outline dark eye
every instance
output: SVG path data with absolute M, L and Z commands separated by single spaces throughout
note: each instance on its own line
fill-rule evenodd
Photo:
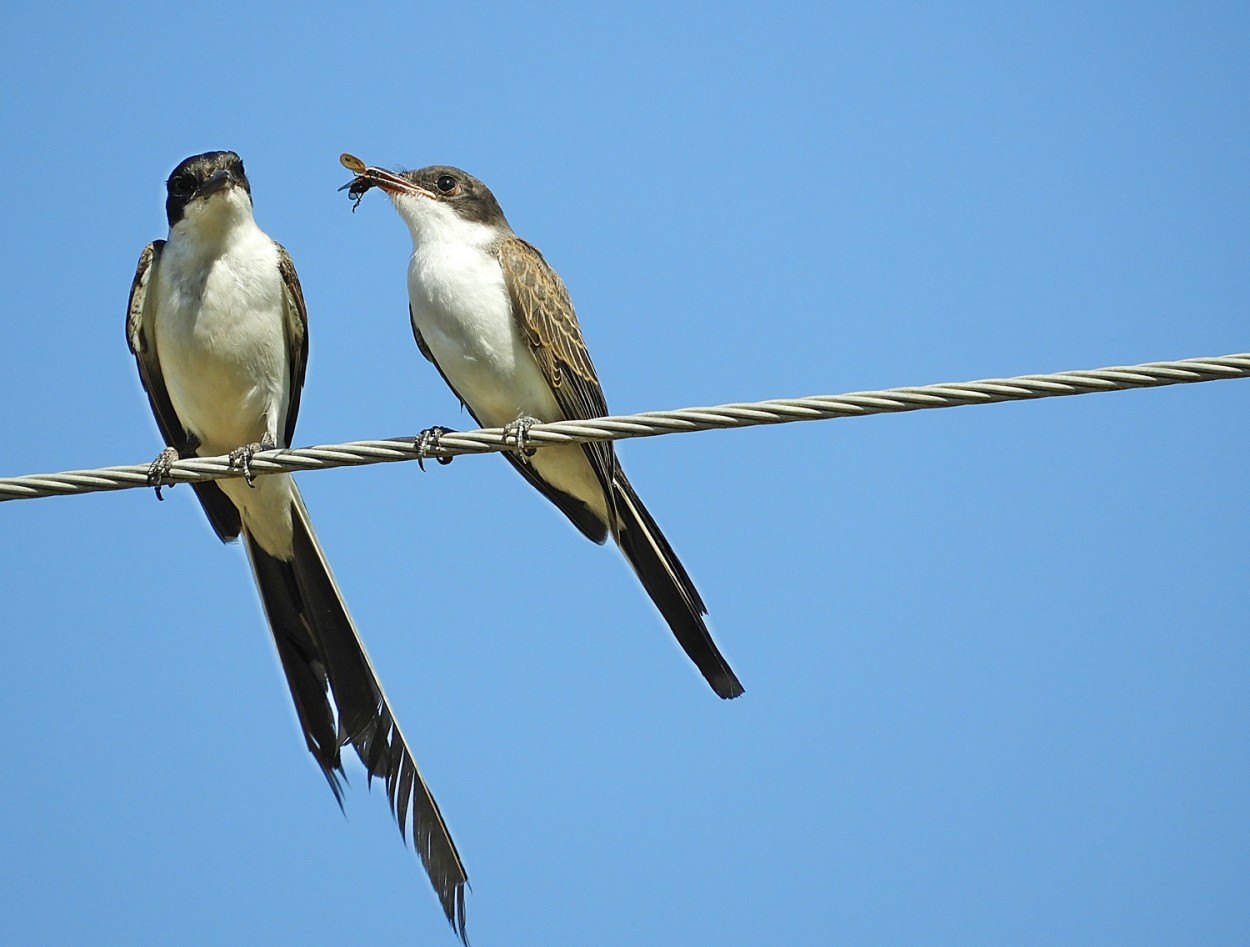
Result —
M 450 175 L 445 174 L 438 177 L 436 185 L 440 192 L 444 194 L 453 194 L 458 188 L 458 184 L 455 178 Z
M 194 180 L 190 177 L 185 175 L 181 175 L 169 181 L 169 190 L 172 195 L 181 197 L 189 195 L 194 192 L 196 186 Z

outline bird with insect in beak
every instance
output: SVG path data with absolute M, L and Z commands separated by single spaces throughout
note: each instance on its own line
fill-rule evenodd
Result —
M 224 542 L 242 537 L 305 740 L 341 806 L 341 747 L 351 743 L 372 778 L 382 779 L 402 834 L 411 812 L 412 838 L 448 919 L 464 941 L 466 873 L 436 803 L 419 772 L 327 562 L 293 478 L 286 473 L 254 477 L 250 465 L 255 451 L 291 445 L 308 358 L 307 315 L 301 287 L 288 253 L 254 223 L 250 183 L 237 153 L 218 151 L 188 157 L 175 168 L 166 182 L 169 238 L 152 242 L 142 253 L 131 288 L 126 335 L 166 447 L 152 464 L 148 480 L 158 490 L 178 458 L 227 454 L 244 478 L 195 483 L 193 487 L 216 535 Z
M 342 164 L 357 175 L 346 187 L 357 202 L 372 187 L 383 189 L 408 227 L 414 244 L 407 272 L 411 322 L 417 345 L 481 427 L 503 427 L 519 449 L 505 454 L 522 476 L 559 508 L 585 537 L 601 545 L 611 535 L 687 654 L 719 697 L 734 698 L 744 689 L 713 640 L 705 622 L 706 607 L 683 565 L 626 477 L 611 441 L 526 449 L 525 434 L 532 423 L 601 417 L 609 411 L 564 282 L 535 248 L 515 235 L 490 189 L 478 179 L 454 167 L 439 165 L 400 173 L 369 166 L 354 156 L 342 155 Z M 417 444 L 432 451 L 441 429 L 430 429 Z

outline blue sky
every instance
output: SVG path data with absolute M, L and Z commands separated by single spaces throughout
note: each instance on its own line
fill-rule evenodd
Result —
M 312 351 L 296 442 L 305 445 L 472 425 L 412 344 L 406 317 L 407 231 L 379 194 L 350 214 L 340 151 L 386 166 L 459 165 L 491 185 L 518 233 L 537 244 L 568 283 L 613 411 L 635 411 L 1241 352 L 1250 349 L 1250 13 L 1243 4 L 803 4 L 456 6 L 266 5 L 14 5 L 0 41 L 4 342 L 0 347 L 0 475 L 145 462 L 161 447 L 123 337 L 126 292 L 141 248 L 164 233 L 163 180 L 183 156 L 228 147 L 245 157 L 260 224 L 292 252 L 309 303 Z M 1218 384 L 635 441 L 620 448 L 627 469 L 709 602 L 713 630 L 748 691 L 732 704 L 716 700 L 681 654 L 617 552 L 590 545 L 498 458 L 467 458 L 421 473 L 412 463 L 300 475 L 325 550 L 470 871 L 469 930 L 474 944 L 1243 943 L 1250 938 L 1250 633 L 1247 617 L 1247 381 Z M 0 716 L 9 735 L 0 780 L 0 910 L 8 940 L 22 944 L 455 943 L 414 856 L 400 844 L 382 795 L 353 764 L 344 819 L 303 746 L 241 549 L 218 545 L 186 487 L 159 504 L 145 491 L 3 505 Z

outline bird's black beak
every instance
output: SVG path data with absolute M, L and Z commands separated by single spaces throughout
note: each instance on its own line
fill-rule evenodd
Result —
M 202 184 L 197 188 L 195 196 L 199 198 L 205 198 L 237 183 L 233 174 L 228 170 L 223 169 L 215 172 Z
M 370 188 L 377 187 L 389 194 L 403 193 L 418 194 L 428 197 L 434 197 L 397 173 L 382 168 L 366 165 L 361 159 L 349 154 L 342 154 L 339 159 L 343 165 L 357 176 L 337 190 L 347 190 L 349 194 L 357 203 Z

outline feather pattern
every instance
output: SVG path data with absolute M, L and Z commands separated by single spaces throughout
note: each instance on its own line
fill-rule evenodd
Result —
M 167 241 L 157 240 L 147 246 L 140 257 L 130 293 L 127 314 L 127 339 L 130 350 L 135 356 L 141 381 L 147 394 L 152 411 L 166 445 L 175 449 L 180 458 L 194 456 L 195 452 L 187 431 L 179 419 L 170 398 L 155 345 L 155 305 L 148 306 L 148 291 L 153 275 L 158 270 L 162 249 Z M 221 542 L 228 542 L 238 538 L 241 530 L 241 520 L 238 510 L 225 494 L 217 482 L 209 481 L 191 485 L 210 523 Z
M 608 406 L 588 351 L 565 283 L 536 248 L 513 234 L 500 242 L 498 256 L 511 302 L 513 317 L 546 379 L 566 419 L 588 419 L 608 415 Z M 596 442 L 581 445 L 607 497 L 612 497 L 611 481 L 619 466 L 612 442 Z
M 608 526 L 625 556 L 682 647 L 719 696 L 731 699 L 743 693 L 742 686 L 713 640 L 703 618 L 707 610 L 688 573 L 626 477 L 611 442 L 599 442 L 580 445 L 603 489 L 611 519 Z M 514 316 L 566 419 L 588 419 L 608 415 L 607 405 L 564 282 L 536 248 L 512 234 L 500 241 L 498 254 Z M 513 462 L 532 482 L 539 479 L 523 461 Z M 566 505 L 555 500 L 580 529 L 587 531 Z

